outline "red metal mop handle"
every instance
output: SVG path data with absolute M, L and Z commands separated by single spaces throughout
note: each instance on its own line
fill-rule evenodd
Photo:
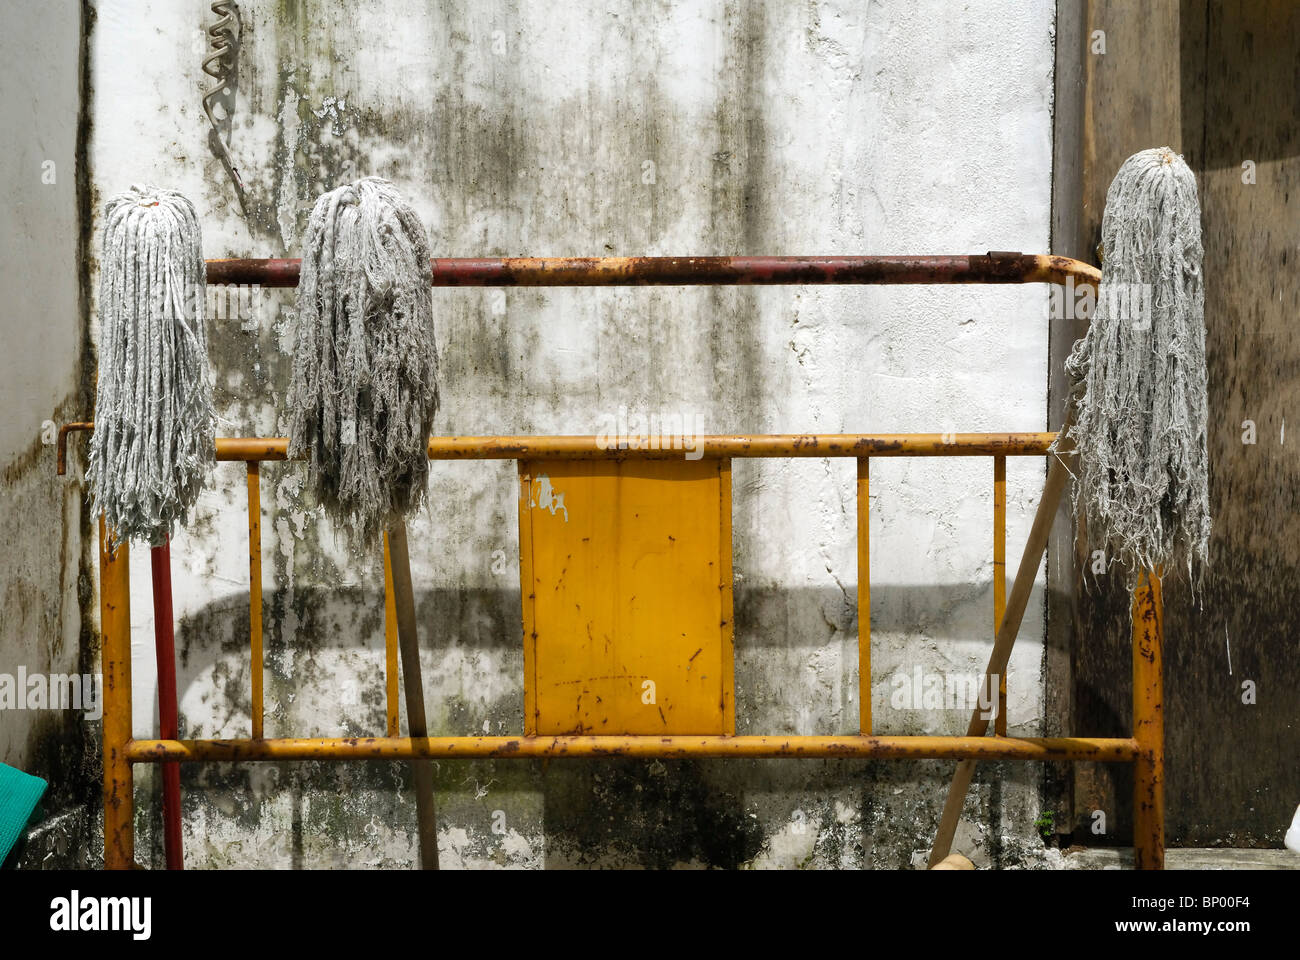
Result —
M 178 716 L 169 540 L 150 550 L 153 591 L 158 687 L 160 732 L 164 739 L 178 737 Z M 183 870 L 183 855 L 181 825 L 179 763 L 163 764 L 163 800 L 164 848 L 167 870 Z

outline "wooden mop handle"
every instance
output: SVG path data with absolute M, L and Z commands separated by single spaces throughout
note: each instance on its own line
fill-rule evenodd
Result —
M 428 737 L 416 625 L 414 600 L 405 522 L 399 519 L 389 527 L 388 536 L 394 599 L 410 738 L 414 740 Z M 439 868 L 432 766 L 429 760 L 411 760 L 417 807 L 417 819 L 421 868 L 425 870 L 435 870 Z
M 1038 567 L 1045 551 L 1055 514 L 1070 475 L 1059 454 L 1050 455 L 1047 478 L 1007 604 L 1001 625 L 998 630 L 984 680 L 984 691 L 997 690 L 993 678 L 1004 674 L 1033 586 Z M 975 767 L 975 760 L 963 760 L 958 763 L 946 800 L 940 824 L 929 859 L 929 867 L 934 868 L 948 855 Z M 982 707 L 976 707 L 968 727 L 967 736 L 982 736 L 987 732 L 989 721 Z M 1072 422 L 1068 419 L 1061 431 L 1061 437 L 1065 435 Z

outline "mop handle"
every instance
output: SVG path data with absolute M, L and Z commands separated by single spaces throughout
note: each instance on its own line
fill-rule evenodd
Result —
M 150 550 L 153 593 L 158 686 L 160 736 L 165 739 L 178 737 L 177 682 L 176 678 L 169 540 Z M 163 798 L 164 850 L 167 870 L 183 870 L 183 852 L 181 826 L 179 763 L 163 764 Z

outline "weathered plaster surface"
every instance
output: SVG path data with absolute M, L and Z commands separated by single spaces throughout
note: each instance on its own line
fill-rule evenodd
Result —
M 93 641 L 81 614 L 94 603 L 79 481 L 55 476 L 54 423 L 79 418 L 84 403 L 82 354 L 85 342 L 78 250 L 78 107 L 80 95 L 81 18 L 78 4 L 9 4 L 0 42 L 0 225 L 0 481 L 0 673 L 16 680 L 20 671 L 39 676 L 79 674 L 92 668 Z M 78 712 L 43 709 L 0 709 L 0 761 L 46 779 L 51 784 L 43 805 L 48 813 L 94 804 L 94 764 L 85 757 L 98 738 L 98 728 Z
M 93 47 L 95 205 L 137 179 L 181 188 L 200 208 L 207 256 L 295 255 L 312 199 L 343 180 L 368 173 L 391 177 L 423 216 L 438 255 L 937 253 L 1047 249 L 1053 7 L 1047 0 L 982 4 L 445 2 L 425 8 L 382 0 L 247 2 L 232 150 L 249 189 L 245 216 L 208 144 L 199 68 L 206 3 L 99 1 Z M 1044 428 L 1047 334 L 1044 288 L 435 290 L 447 433 L 594 433 L 620 407 L 702 413 L 707 432 L 1031 430 Z M 442 762 L 437 771 L 444 866 L 908 866 L 930 842 L 950 765 L 811 761 L 654 762 Z M 741 732 L 844 733 L 857 724 L 853 465 L 850 461 L 738 462 L 735 468 L 737 715 Z M 990 461 L 897 460 L 873 466 L 874 708 L 878 732 L 961 731 L 963 711 L 896 711 L 889 705 L 895 671 L 981 671 L 992 631 Z M 431 510 L 413 521 L 411 538 L 431 731 L 513 733 L 523 726 L 514 469 L 510 463 L 435 464 Z M 297 467 L 263 470 L 268 736 L 361 734 L 383 730 L 381 570 L 375 557 L 351 557 L 301 491 Z M 193 766 L 184 771 L 186 853 L 194 866 L 411 865 L 413 798 L 401 764 Z M 223 464 L 173 549 L 183 736 L 243 736 L 250 732 L 243 471 Z M 222 435 L 282 434 L 290 297 L 264 293 L 262 320 L 212 319 L 209 324 Z M 1009 766 L 970 803 L 969 845 L 990 862 L 1010 862 L 1034 844 L 1038 769 Z M 1011 728 L 1034 733 L 1041 717 L 1041 604 L 1035 596 L 1011 668 Z M 136 735 L 152 732 L 155 696 L 147 557 L 133 557 Z M 1042 480 L 1041 461 L 1009 468 L 1009 557 L 1018 557 Z M 146 770 L 138 786 L 140 857 L 156 859 L 156 798 Z

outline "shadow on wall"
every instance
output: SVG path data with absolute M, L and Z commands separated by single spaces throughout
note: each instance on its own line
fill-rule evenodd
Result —
M 907 867 L 928 843 L 938 819 L 951 763 L 832 760 L 650 761 L 615 758 L 598 760 L 437 761 L 442 860 L 447 866 L 836 866 Z M 414 859 L 414 806 L 407 764 L 384 761 L 312 763 L 183 764 L 187 854 L 196 866 L 409 866 Z M 385 728 L 383 618 L 380 598 L 361 588 L 299 588 L 264 595 L 267 736 L 358 736 L 382 734 Z M 838 589 L 754 589 L 737 585 L 737 729 L 747 733 L 850 733 L 857 727 L 856 613 Z M 523 730 L 522 645 L 518 589 L 436 590 L 417 592 L 430 730 L 433 735 L 514 734 Z M 177 634 L 182 737 L 248 737 L 249 733 L 248 609 L 244 597 L 231 597 L 181 621 Z M 1003 833 L 1033 837 L 1031 803 L 1038 774 L 1024 765 L 982 765 L 975 819 L 995 826 L 987 835 L 989 863 L 1011 865 L 1021 852 L 1003 843 Z M 872 592 L 875 634 L 915 632 L 918 621 L 941 627 L 969 605 L 992 612 L 989 585 L 881 586 Z M 877 732 L 962 732 L 969 711 L 882 711 L 877 704 Z M 161 861 L 156 778 L 142 769 L 137 804 L 138 858 Z M 928 631 L 927 641 L 981 640 L 951 628 Z M 936 669 L 933 653 L 923 659 L 919 637 L 917 657 L 903 660 Z

